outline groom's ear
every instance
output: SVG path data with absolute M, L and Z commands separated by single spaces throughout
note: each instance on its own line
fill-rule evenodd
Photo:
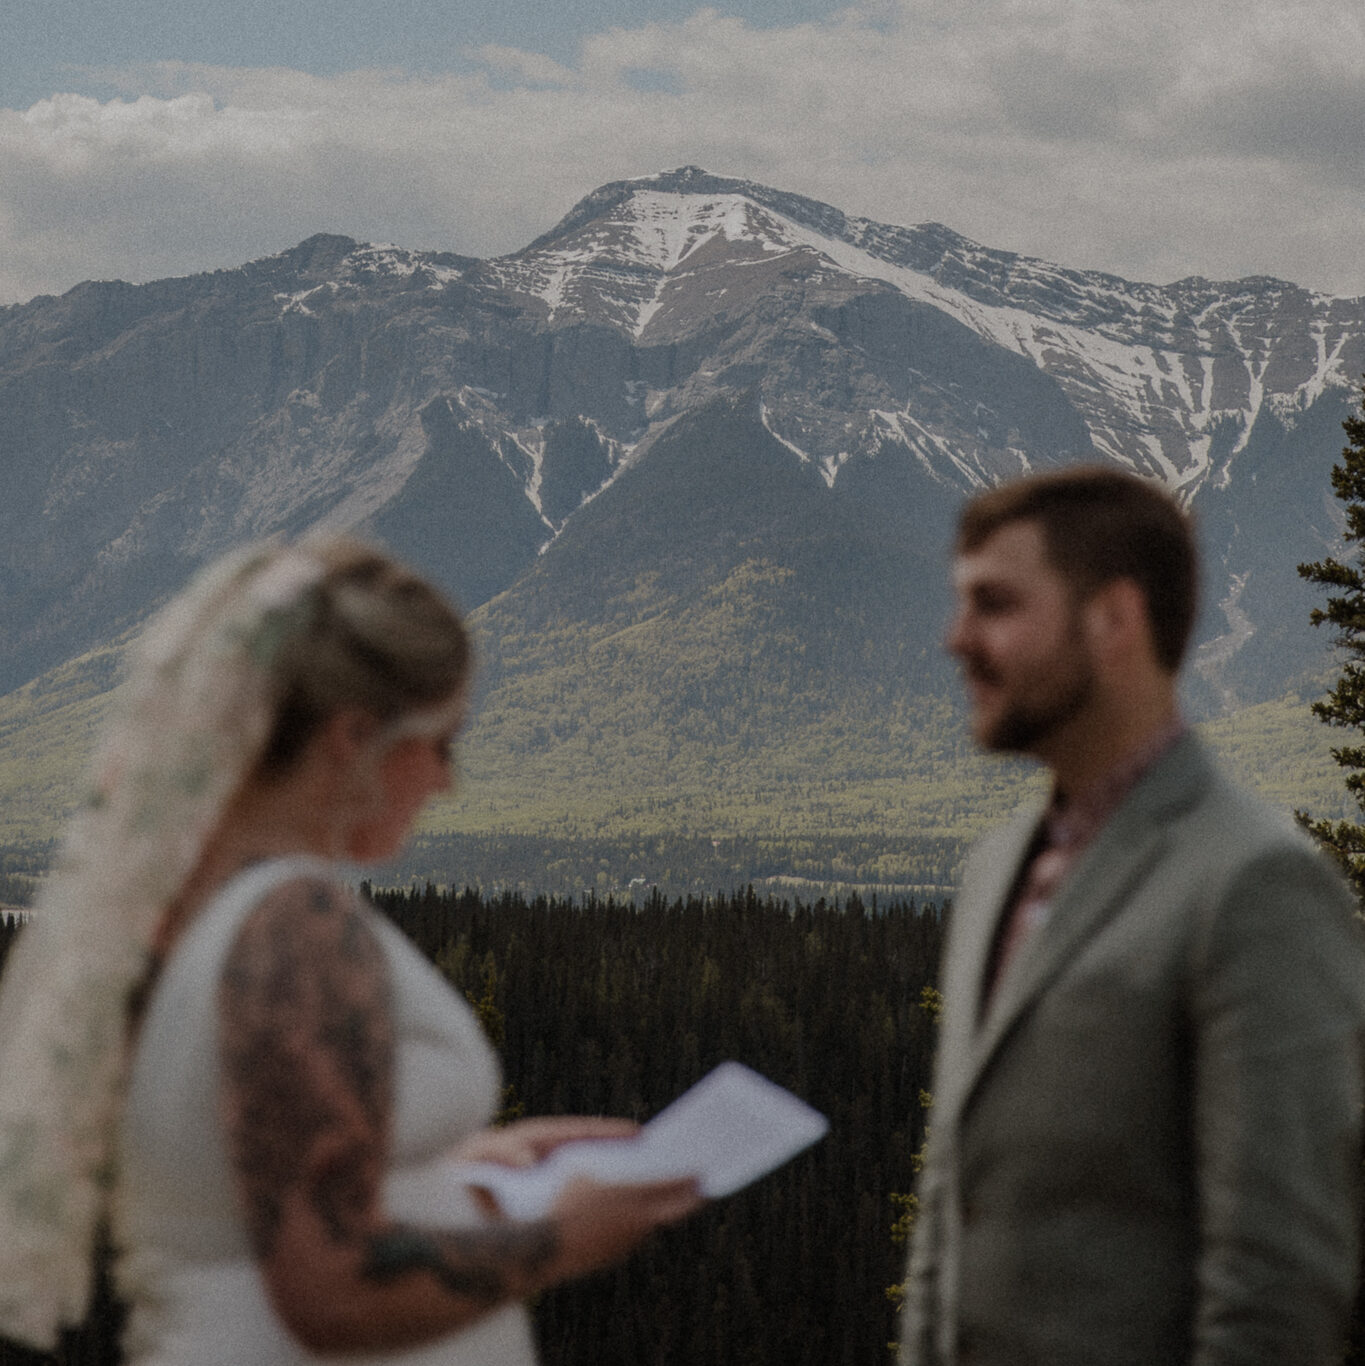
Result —
M 1103 585 L 1088 596 L 1082 608 L 1082 621 L 1085 638 L 1096 662 L 1125 670 L 1135 667 L 1147 656 L 1155 662 L 1156 654 L 1146 595 L 1135 579 L 1121 576 Z

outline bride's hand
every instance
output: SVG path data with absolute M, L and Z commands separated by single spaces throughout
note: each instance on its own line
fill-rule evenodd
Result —
M 549 1214 L 558 1234 L 559 1250 L 554 1266 L 554 1280 L 576 1277 L 620 1261 L 653 1231 L 687 1216 L 705 1203 L 693 1178 L 630 1184 L 605 1183 L 578 1177 L 566 1186 Z
M 488 1162 L 509 1166 L 529 1166 L 541 1161 L 561 1144 L 585 1140 L 628 1139 L 638 1132 L 639 1125 L 628 1120 L 583 1116 L 548 1116 L 516 1121 L 501 1127 L 484 1129 L 468 1137 L 452 1150 L 451 1157 L 458 1162 Z

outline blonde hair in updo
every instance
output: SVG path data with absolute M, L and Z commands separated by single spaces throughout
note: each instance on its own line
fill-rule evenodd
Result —
M 274 723 L 262 755 L 261 772 L 269 777 L 286 771 L 327 718 L 341 708 L 359 708 L 385 724 L 453 699 L 467 682 L 473 664 L 468 634 L 453 606 L 426 581 L 376 548 L 345 537 L 313 537 L 298 543 L 298 551 L 324 568 L 321 578 L 307 592 L 298 623 L 281 642 L 271 666 L 278 690 Z

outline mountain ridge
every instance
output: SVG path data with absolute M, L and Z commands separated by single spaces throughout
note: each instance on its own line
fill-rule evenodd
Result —
M 916 715 L 931 718 L 924 759 L 953 791 L 966 751 L 942 738 L 951 671 L 936 647 L 947 599 L 942 567 L 957 505 L 971 491 L 1022 471 L 1096 459 L 1159 478 L 1194 510 L 1205 545 L 1204 598 L 1188 701 L 1199 716 L 1275 699 L 1322 672 L 1325 645 L 1306 624 L 1312 596 L 1292 570 L 1338 542 L 1328 474 L 1365 354 L 1365 300 L 1341 300 L 1268 279 L 1143 285 L 982 247 L 940 225 L 881 225 L 799 196 L 689 167 L 598 188 L 521 251 L 486 259 L 370 244 L 326 232 L 239 268 L 141 285 L 86 283 L 63 295 L 0 310 L 0 458 L 9 496 L 0 507 L 0 690 L 15 689 L 129 629 L 204 560 L 245 539 L 328 527 L 378 535 L 454 595 L 485 634 L 484 720 L 470 738 L 482 784 L 516 773 L 517 801 L 532 801 L 535 768 L 554 769 L 561 806 L 572 806 L 574 783 L 620 784 L 619 764 L 680 764 L 696 792 L 712 771 L 735 800 L 780 783 L 887 784 L 894 768 L 877 727 L 913 748 Z

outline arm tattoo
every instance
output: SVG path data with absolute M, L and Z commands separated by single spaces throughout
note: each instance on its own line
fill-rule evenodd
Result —
M 357 1234 L 370 1212 L 383 1170 L 392 1097 L 393 1047 L 386 962 L 357 905 L 347 891 L 318 880 L 297 880 L 274 891 L 249 915 L 227 960 L 220 986 L 222 1105 L 225 1126 L 245 1200 L 248 1227 L 255 1250 L 263 1260 L 272 1255 L 285 1200 L 303 1197 L 337 1243 Z
M 555 1230 L 548 1222 L 439 1232 L 414 1230 L 387 1222 L 379 1205 L 392 1119 L 394 1049 L 387 960 L 350 892 L 320 880 L 299 879 L 274 890 L 250 913 L 226 961 L 219 989 L 222 1080 L 221 1109 L 254 1250 L 264 1264 L 275 1254 L 283 1220 L 302 1208 L 334 1247 L 354 1250 L 361 1278 L 377 1286 L 411 1274 L 432 1275 L 450 1293 L 487 1306 L 511 1294 L 510 1275 L 531 1275 L 558 1251 Z

